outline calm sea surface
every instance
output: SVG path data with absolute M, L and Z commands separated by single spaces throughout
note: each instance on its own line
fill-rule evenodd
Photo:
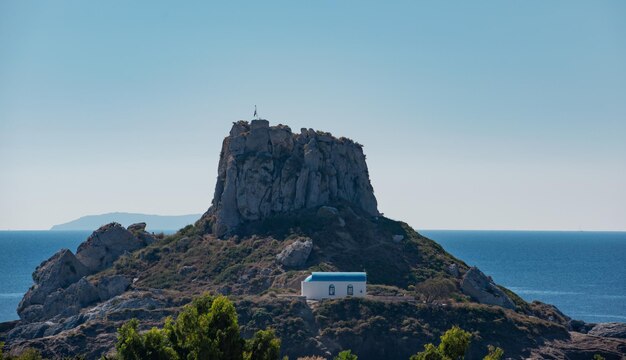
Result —
M 514 291 L 527 301 L 538 300 L 555 305 L 568 316 L 590 322 L 626 322 L 626 232 L 564 232 L 542 231 L 436 231 L 421 231 L 422 234 L 440 243 L 448 251 L 469 265 L 477 266 L 485 273 L 492 276 L 496 282 Z
M 477 266 L 497 282 L 513 290 L 527 300 L 539 300 L 556 305 L 569 316 L 591 322 L 626 321 L 626 232 L 542 232 L 520 231 L 462 231 L 428 230 L 421 233 L 439 242 L 447 250 L 470 265 Z M 32 283 L 31 275 L 36 266 L 60 249 L 68 248 L 75 252 L 78 245 L 88 237 L 90 231 L 0 231 L 0 322 L 17 319 L 16 308 L 23 295 Z

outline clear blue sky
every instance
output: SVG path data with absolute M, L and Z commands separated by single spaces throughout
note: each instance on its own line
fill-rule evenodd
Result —
M 116 211 L 179 214 L 205 211 L 211 200 L 221 142 L 233 121 L 250 118 L 255 103 L 264 118 L 299 129 L 309 127 L 352 138 L 365 145 L 371 177 L 381 209 L 389 217 L 404 220 L 419 229 L 523 229 L 626 230 L 626 1 L 248 1 L 211 2 L 132 1 L 48 1 L 8 0 L 0 2 L 0 229 L 40 229 L 84 215 Z

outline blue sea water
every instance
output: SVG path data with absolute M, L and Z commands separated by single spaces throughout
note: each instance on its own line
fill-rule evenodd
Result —
M 538 300 L 556 305 L 569 316 L 590 322 L 626 321 L 626 232 L 551 232 L 529 231 L 463 231 L 429 230 L 420 232 L 438 242 L 448 251 L 468 264 L 477 266 L 497 282 L 515 291 L 526 300 Z M 0 231 L 0 322 L 17 319 L 16 308 L 23 295 L 32 284 L 31 275 L 36 266 L 60 249 L 68 248 L 75 252 L 78 245 L 88 237 L 90 231 Z
M 555 305 L 568 316 L 590 322 L 626 322 L 626 232 L 509 231 L 443 231 L 432 230 L 419 232 L 438 242 L 449 252 L 469 265 L 477 266 L 485 273 L 493 277 L 496 282 L 514 291 L 527 301 L 537 300 Z
M 68 248 L 75 253 L 77 246 L 90 235 L 91 231 L 0 231 L 0 322 L 18 319 L 16 309 L 23 295 L 33 283 L 32 273 L 39 264 L 62 248 Z

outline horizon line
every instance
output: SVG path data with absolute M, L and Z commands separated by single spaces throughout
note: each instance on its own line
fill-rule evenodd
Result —
M 466 229 L 468 228 L 461 229 L 457 229 L 451 228 L 447 229 L 437 228 L 414 228 L 414 230 L 418 232 L 423 231 L 477 231 L 475 232 L 483 231 L 488 232 L 486 231 L 518 232 L 626 232 L 626 229 L 616 230 L 578 229 Z M 74 231 L 94 231 L 98 229 L 89 230 L 91 229 L 73 230 L 52 230 L 51 228 L 45 229 L 20 229 L 0 228 L 0 231 L 41 231 L 60 232 L 67 231 L 65 232 Z M 181 230 L 179 229 L 154 229 L 157 230 Z

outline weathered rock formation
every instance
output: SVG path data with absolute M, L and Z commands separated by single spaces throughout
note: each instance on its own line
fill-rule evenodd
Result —
M 286 247 L 278 254 L 276 258 L 279 263 L 285 266 L 290 267 L 298 267 L 303 266 L 306 262 L 311 252 L 313 247 L 313 241 L 309 238 L 301 238 L 303 239 L 298 239 Z
M 84 242 L 77 248 L 76 258 L 81 262 L 92 272 L 96 272 L 104 269 L 108 267 L 125 252 L 131 252 L 145 246 L 150 242 L 141 238 L 117 223 L 111 223 L 101 227 L 97 230 Z M 129 226 L 136 234 L 143 236 L 145 232 L 140 226 L 134 224 Z
M 59 289 L 66 288 L 79 280 L 84 276 L 88 275 L 89 271 L 74 255 L 69 249 L 62 249 L 38 266 L 33 273 L 32 277 L 35 283 L 28 291 L 23 298 L 18 307 L 17 311 L 21 318 L 30 321 L 34 320 L 42 316 L 45 310 L 44 307 L 48 297 Z
M 19 304 L 17 311 L 21 319 L 28 322 L 40 321 L 57 316 L 67 317 L 76 314 L 84 307 L 95 302 L 109 299 L 124 292 L 130 286 L 130 280 L 118 275 L 102 278 L 92 283 L 85 277 L 108 267 L 123 254 L 145 246 L 154 241 L 154 237 L 145 231 L 145 224 L 132 224 L 128 230 L 116 223 L 110 223 L 93 232 L 89 238 L 79 246 L 76 256 L 68 249 L 61 250 L 37 267 L 33 274 L 34 285 L 27 292 Z
M 370 181 L 362 146 L 349 139 L 333 137 L 330 133 L 317 132 L 311 129 L 302 129 L 300 134 L 295 134 L 285 125 L 270 126 L 268 120 L 254 120 L 250 123 L 243 121 L 234 123 L 229 136 L 224 139 L 218 167 L 218 176 L 212 205 L 205 217 L 211 218 L 213 232 L 218 236 L 228 234 L 244 221 L 258 220 L 270 215 L 339 202 L 348 202 L 374 216 L 379 215 L 377 204 Z
M 594 326 L 588 333 L 590 335 L 605 337 L 617 338 L 626 339 L 626 323 L 612 322 L 614 323 L 601 323 Z
M 483 304 L 494 305 L 500 306 L 505 308 L 514 309 L 516 304 L 496 285 L 490 277 L 488 277 L 477 268 L 475 267 L 471 267 L 464 276 L 461 284 L 461 288 L 464 293 L 472 297 L 479 302 Z

